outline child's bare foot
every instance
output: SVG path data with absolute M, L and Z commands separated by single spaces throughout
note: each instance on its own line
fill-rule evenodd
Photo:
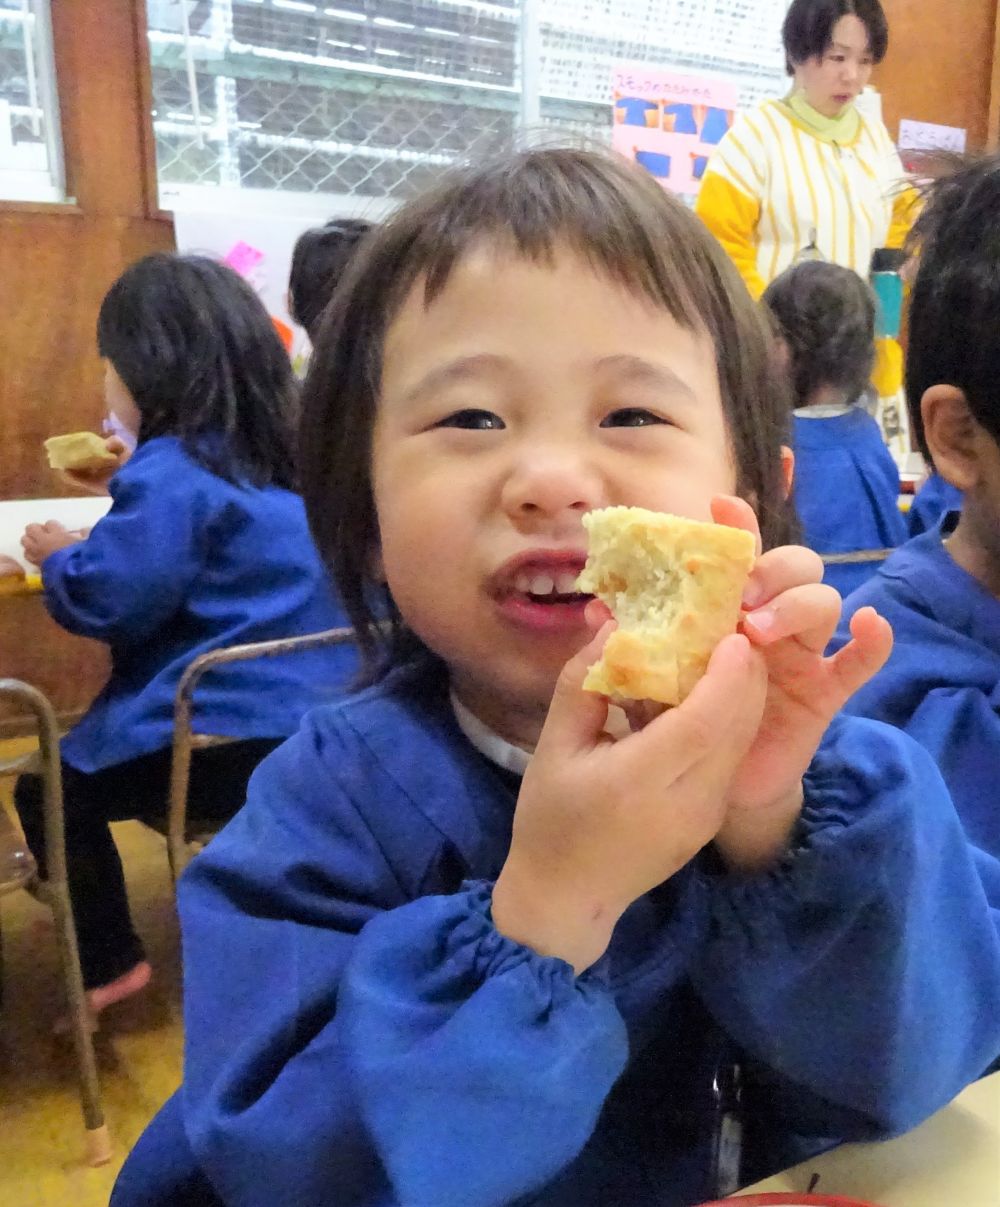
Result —
M 108 983 L 87 991 L 85 995 L 92 1031 L 96 1030 L 98 1025 L 98 1017 L 103 1010 L 140 992 L 148 985 L 152 975 L 151 965 L 146 961 L 141 961 L 123 975 Z M 57 1021 L 54 1029 L 57 1034 L 67 1034 L 73 1025 L 69 1016 L 64 1016 Z

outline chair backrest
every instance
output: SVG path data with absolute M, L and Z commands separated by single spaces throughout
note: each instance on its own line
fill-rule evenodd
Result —
M 834 553 L 822 554 L 821 558 L 824 565 L 847 565 L 881 563 L 885 561 L 896 550 L 892 548 L 883 548 L 857 551 L 848 553 Z
M 192 750 L 226 743 L 233 740 L 210 734 L 194 733 L 192 726 L 195 690 L 203 676 L 214 668 L 222 665 L 346 644 L 355 639 L 353 628 L 337 628 L 317 633 L 239 645 L 208 652 L 195 658 L 182 675 L 175 696 L 174 727 L 167 825 L 168 857 L 175 882 L 190 858 L 187 830 L 187 806 Z

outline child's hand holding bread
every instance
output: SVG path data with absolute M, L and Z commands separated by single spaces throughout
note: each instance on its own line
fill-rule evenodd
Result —
M 103 437 L 91 432 L 77 432 L 48 439 L 44 444 L 50 467 L 58 471 L 69 484 L 91 494 L 106 495 L 110 480 L 126 462 L 131 454 L 124 442 L 117 436 Z
M 823 566 L 817 554 L 800 546 L 784 546 L 760 555 L 747 584 L 741 628 L 766 661 L 769 685 L 763 719 L 756 741 L 735 775 L 729 794 L 727 820 L 715 843 L 729 863 L 751 869 L 770 862 L 784 851 L 789 833 L 802 806 L 801 781 L 831 721 L 847 700 L 883 667 L 892 650 L 891 626 L 871 608 L 861 609 L 851 621 L 852 641 L 828 659 L 823 655 L 840 619 L 842 602 L 834 588 L 822 584 Z M 759 539 L 756 517 L 746 501 L 721 497 L 712 504 L 716 522 L 742 527 Z
M 579 585 L 602 600 L 590 608 L 598 624 L 610 608 L 616 617 L 564 668 L 534 757 L 525 775 L 516 811 L 511 850 L 494 889 L 494 921 L 503 934 L 585 969 L 604 952 L 618 917 L 633 901 L 674 874 L 712 840 L 730 866 L 747 872 L 767 867 L 783 854 L 802 805 L 802 778 L 830 721 L 848 697 L 882 666 L 891 648 L 891 631 L 873 611 L 858 613 L 853 642 L 829 660 L 822 654 L 840 616 L 840 599 L 821 583 L 822 565 L 814 553 L 794 546 L 759 554 L 759 530 L 751 507 L 728 496 L 712 502 L 714 526 L 622 508 L 587 516 L 592 553 Z M 643 694 L 671 707 L 642 728 L 613 743 L 605 732 L 609 700 L 641 699 Z

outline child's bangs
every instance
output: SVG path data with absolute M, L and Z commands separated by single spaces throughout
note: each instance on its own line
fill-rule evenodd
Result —
M 460 173 L 388 224 L 386 248 L 396 243 L 395 312 L 418 279 L 425 281 L 425 299 L 429 304 L 444 290 L 457 264 L 473 251 L 486 246 L 542 264 L 551 264 L 559 251 L 569 249 L 602 276 L 667 311 L 678 324 L 692 331 L 710 326 L 711 302 L 697 286 L 705 277 L 705 260 L 697 251 L 704 241 L 695 217 L 643 172 L 611 157 L 548 150 L 524 154 L 490 168 Z

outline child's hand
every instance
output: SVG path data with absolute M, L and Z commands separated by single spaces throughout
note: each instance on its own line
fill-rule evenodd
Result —
M 58 471 L 65 482 L 73 487 L 94 495 L 107 495 L 110 481 L 130 458 L 132 453 L 122 440 L 117 436 L 110 436 L 105 441 L 105 448 L 119 459 L 116 464 L 88 470 L 64 470 Z
M 714 837 L 725 816 L 731 778 L 746 756 L 760 724 L 766 692 L 765 662 L 740 634 L 725 639 L 716 650 L 705 676 L 684 703 L 615 743 L 603 732 L 608 713 L 607 699 L 581 690 L 587 668 L 596 661 L 614 624 L 608 622 L 593 641 L 564 667 L 534 756 L 524 778 L 515 815 L 511 849 L 493 892 L 493 919 L 499 931 L 545 955 L 558 956 L 582 971 L 602 956 L 618 918 L 631 903 L 674 874 Z
M 79 532 L 72 532 L 56 521 L 49 521 L 44 524 L 32 524 L 27 527 L 21 541 L 26 560 L 40 567 L 51 554 L 83 539 Z
M 819 556 L 803 547 L 790 546 L 772 550 L 760 557 L 748 583 L 742 629 L 766 661 L 769 681 L 763 720 L 757 736 L 730 785 L 727 819 L 716 840 L 719 850 L 731 865 L 749 869 L 770 863 L 784 848 L 802 804 L 801 780 L 834 714 L 886 663 L 892 648 L 892 628 L 871 609 L 862 609 L 851 619 L 852 640 L 830 659 L 823 655 L 841 617 L 841 599 L 834 589 L 821 583 L 823 567 Z M 715 521 L 744 528 L 759 536 L 755 515 L 745 501 L 727 497 L 712 501 Z

